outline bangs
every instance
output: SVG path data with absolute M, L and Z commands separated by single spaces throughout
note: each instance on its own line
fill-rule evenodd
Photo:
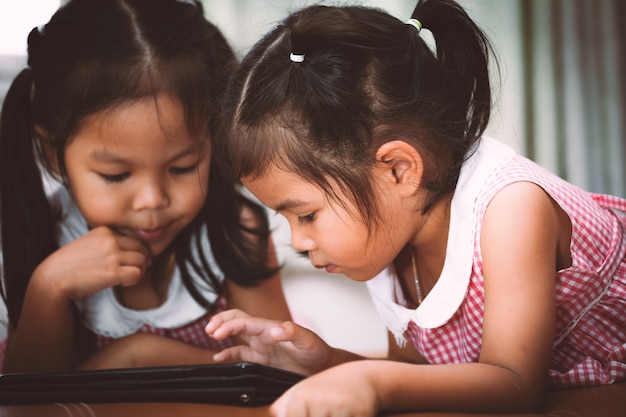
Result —
M 360 154 L 358 158 L 348 155 L 345 149 L 335 147 L 311 134 L 306 125 L 297 121 L 297 117 L 284 117 L 280 119 L 267 116 L 262 123 L 252 126 L 236 122 L 227 143 L 229 165 L 234 178 L 254 180 L 264 175 L 272 168 L 278 168 L 295 174 L 320 188 L 328 198 L 338 203 L 348 210 L 345 197 L 354 202 L 359 211 L 360 219 L 366 224 L 374 225 L 378 223 L 376 215 L 378 203 L 373 199 L 371 188 L 371 168 L 373 157 L 368 157 L 368 152 Z
M 295 172 L 300 163 L 302 153 L 307 151 L 303 146 L 304 138 L 296 136 L 295 130 L 286 126 L 282 123 L 278 123 L 273 118 L 259 125 L 251 126 L 237 123 L 231 133 L 228 143 L 228 152 L 232 171 L 236 178 L 248 177 L 255 179 L 265 174 L 271 166 Z

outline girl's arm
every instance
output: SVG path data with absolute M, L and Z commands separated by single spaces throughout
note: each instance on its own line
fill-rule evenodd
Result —
M 110 229 L 102 227 L 92 230 L 80 238 L 54 252 L 36 268 L 29 282 L 18 325 L 12 324 L 12 330 L 8 338 L 3 372 L 30 372 L 63 371 L 71 370 L 75 364 L 75 316 L 73 299 L 117 285 L 132 285 L 139 281 L 149 263 L 149 254 L 143 244 L 132 238 L 118 235 Z
M 495 197 L 486 211 L 481 238 L 485 284 L 485 308 L 482 348 L 478 363 L 434 365 L 413 364 L 376 360 L 350 362 L 325 370 L 298 383 L 283 395 L 272 407 L 272 416 L 308 416 L 332 414 L 333 410 L 347 410 L 346 415 L 376 416 L 380 411 L 413 410 L 476 412 L 521 412 L 535 409 L 542 395 L 551 358 L 555 321 L 555 285 L 556 259 L 566 257 L 563 247 L 569 240 L 570 231 L 566 216 L 540 188 L 528 183 L 517 183 L 506 188 Z
M 130 368 L 141 367 L 176 366 L 214 363 L 213 356 L 217 351 L 195 346 L 176 340 L 153 334 L 137 333 L 113 341 L 100 349 L 80 364 L 77 368 L 82 370 L 95 369 Z
M 18 326 L 14 327 L 12 323 L 7 338 L 7 345 L 4 363 L 3 372 L 37 372 L 69 370 L 73 367 L 75 317 L 71 300 L 56 288 L 40 268 L 34 272 L 26 292 Z

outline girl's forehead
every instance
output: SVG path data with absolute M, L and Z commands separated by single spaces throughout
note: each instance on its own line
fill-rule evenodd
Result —
M 317 185 L 295 173 L 284 169 L 278 168 L 274 166 L 269 168 L 261 175 L 243 177 L 241 181 L 243 185 L 266 205 L 271 208 L 278 211 L 285 208 L 292 208 L 297 201 L 299 206 L 303 202 L 307 202 L 323 196 L 323 191 Z
M 91 115 L 84 118 L 78 130 L 67 146 L 79 146 L 92 149 L 90 152 L 114 154 L 132 155 L 133 159 L 141 159 L 143 155 L 158 153 L 175 153 L 208 148 L 208 141 L 203 138 L 191 134 L 188 130 L 184 112 L 178 101 L 165 97 L 159 97 L 156 101 L 152 99 L 140 100 L 124 103 L 119 107 L 102 111 Z

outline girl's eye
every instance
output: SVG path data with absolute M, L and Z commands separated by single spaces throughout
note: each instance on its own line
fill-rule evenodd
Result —
M 174 167 L 170 169 L 171 174 L 180 175 L 190 173 L 196 171 L 198 164 L 194 164 L 186 167 Z
M 299 226 L 300 226 L 313 222 L 314 218 L 314 213 L 304 216 L 298 216 L 297 221 Z
M 112 175 L 100 173 L 98 175 L 106 181 L 104 182 L 116 183 L 121 182 L 129 177 L 130 173 L 127 173 Z

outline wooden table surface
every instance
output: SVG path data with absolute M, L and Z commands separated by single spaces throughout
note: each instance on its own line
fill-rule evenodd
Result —
M 235 407 L 205 404 L 159 403 L 117 403 L 81 404 L 57 404 L 25 406 L 0 406 L 0 417 L 162 417 L 205 417 L 209 416 L 230 417 L 265 417 L 269 415 L 267 406 L 257 407 Z M 486 415 L 455 413 L 413 413 L 393 414 L 394 417 L 536 417 L 541 416 L 564 417 L 626 417 L 626 381 L 610 386 L 583 388 L 550 392 L 546 394 L 541 410 L 538 414 L 517 414 L 513 415 L 495 414 Z

